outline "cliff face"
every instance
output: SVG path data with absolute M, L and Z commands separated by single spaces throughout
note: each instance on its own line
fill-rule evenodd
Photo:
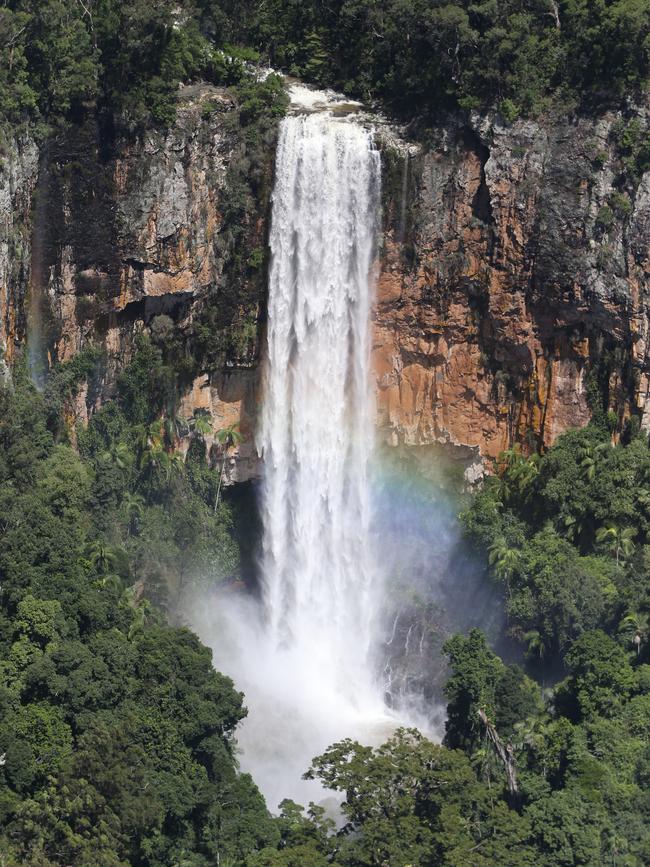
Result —
M 563 431 L 586 423 L 601 396 L 619 432 L 632 414 L 650 429 L 650 366 L 647 361 L 650 212 L 650 172 L 633 178 L 633 146 L 621 143 L 621 130 L 631 123 L 614 115 L 595 120 L 501 123 L 494 117 L 448 118 L 415 143 L 379 132 L 384 162 L 384 231 L 373 344 L 381 437 L 391 445 L 442 446 L 470 466 L 467 478 L 477 478 L 487 460 L 513 443 L 548 446 Z M 253 437 L 259 382 L 258 362 L 264 309 L 264 261 L 274 141 L 264 141 L 264 164 L 252 170 L 232 100 L 224 91 L 199 85 L 182 91 L 177 123 L 166 135 L 152 132 L 139 139 L 122 138 L 91 119 L 49 141 L 40 154 L 28 138 L 12 145 L 0 171 L 0 347 L 9 361 L 28 330 L 32 350 L 63 361 L 92 343 L 104 349 L 106 361 L 99 381 L 81 393 L 74 411 L 81 421 L 113 392 L 116 372 L 131 358 L 137 336 L 144 332 L 188 361 L 179 380 L 179 412 L 187 418 L 198 408 L 210 411 L 216 430 L 238 421 L 246 439 L 229 465 L 229 481 L 248 478 L 257 471 Z M 635 120 L 637 133 L 647 136 L 648 119 L 641 110 Z M 258 189 L 253 196 L 243 180 L 256 173 Z
M 218 190 L 223 187 L 229 144 L 217 126 L 201 123 L 198 104 L 180 110 L 177 124 L 165 137 L 154 133 L 135 141 L 108 142 L 110 131 L 100 130 L 93 119 L 49 143 L 43 158 L 35 225 L 35 291 L 45 295 L 51 321 L 46 340 L 54 358 L 64 361 L 99 337 L 108 353 L 109 369 L 124 362 L 132 350 L 133 335 L 154 324 L 157 316 L 169 316 L 181 332 L 186 329 L 192 300 L 221 276 L 214 243 L 220 222 Z
M 387 160 L 387 227 L 376 317 L 375 356 L 379 387 L 380 425 L 388 442 L 422 446 L 434 442 L 456 447 L 458 457 L 495 457 L 510 444 L 549 445 L 565 430 L 588 423 L 594 402 L 602 397 L 619 431 L 632 412 L 650 424 L 648 385 L 648 279 L 650 275 L 650 174 L 629 181 L 620 149 L 621 121 L 613 116 L 594 121 L 501 124 L 494 118 L 474 118 L 468 126 L 453 121 L 433 131 L 430 143 Z M 632 130 L 647 130 L 647 119 L 642 112 Z
M 98 381 L 80 391 L 70 420 L 85 422 L 91 412 L 114 393 L 116 373 L 132 358 L 138 336 L 146 332 L 179 365 L 179 404 L 173 411 L 190 418 L 196 409 L 210 411 L 216 431 L 237 421 L 246 437 L 237 460 L 229 464 L 229 479 L 249 478 L 255 471 L 254 443 L 251 432 L 256 390 L 260 315 L 263 310 L 263 274 L 237 264 L 231 213 L 238 208 L 237 238 L 246 249 L 264 249 L 265 213 L 249 213 L 254 203 L 245 201 L 238 175 L 248 168 L 237 121 L 237 108 L 226 92 L 204 85 L 183 90 L 176 124 L 166 135 L 153 131 L 139 138 L 118 136 L 113 129 L 101 128 L 93 116 L 49 141 L 41 154 L 36 204 L 32 215 L 33 229 L 31 289 L 32 299 L 27 331 L 33 353 L 63 362 L 90 345 L 101 348 L 104 362 Z
M 38 148 L 31 137 L 23 135 L 0 145 L 0 376 L 4 375 L 14 356 L 16 345 L 24 340 L 26 311 L 28 301 L 26 295 L 29 282 L 31 247 L 31 221 L 32 199 L 38 173 Z

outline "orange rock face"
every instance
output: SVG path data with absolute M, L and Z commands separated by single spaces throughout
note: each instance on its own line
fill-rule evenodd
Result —
M 548 446 L 564 431 L 587 424 L 593 414 L 588 399 L 588 378 L 610 374 L 601 396 L 621 427 L 632 412 L 648 416 L 646 363 L 650 220 L 650 175 L 631 193 L 629 213 L 618 217 L 606 231 L 599 220 L 600 211 L 611 199 L 620 163 L 610 135 L 614 116 L 597 122 L 559 123 L 545 127 L 525 121 L 506 128 L 493 121 L 477 119 L 472 128 L 452 125 L 438 131 L 435 141 L 387 164 L 385 201 L 386 227 L 378 284 L 373 349 L 378 388 L 379 425 L 386 443 L 412 445 L 445 444 L 490 460 L 516 441 L 525 447 Z
M 373 340 L 380 434 L 389 446 L 440 446 L 470 465 L 472 478 L 504 449 L 519 441 L 525 449 L 546 447 L 565 431 L 589 422 L 595 407 L 610 412 L 612 425 L 619 433 L 633 415 L 650 431 L 649 293 L 650 173 L 632 178 L 618 151 L 613 126 L 620 118 L 613 115 L 594 120 L 500 123 L 492 117 L 446 118 L 415 143 L 377 133 L 384 164 L 383 225 Z M 267 216 L 262 206 L 249 215 L 245 235 L 223 232 L 230 171 L 239 146 L 226 119 L 235 109 L 227 93 L 200 85 L 181 104 L 174 128 L 132 141 L 104 142 L 105 133 L 89 124 L 66 139 L 51 141 L 34 209 L 31 260 L 28 229 L 37 155 L 35 146 L 16 150 L 13 173 L 0 183 L 0 350 L 10 360 L 13 343 L 24 338 L 30 260 L 32 295 L 40 294 L 49 317 L 40 336 L 51 359 L 67 359 L 91 343 L 106 350 L 105 378 L 70 411 L 81 421 L 112 393 L 116 371 L 130 359 L 136 336 L 148 330 L 159 342 L 172 337 L 194 354 L 197 316 L 213 313 L 204 329 L 210 341 L 221 333 L 234 345 L 235 362 L 205 364 L 181 397 L 183 414 L 209 409 L 217 429 L 238 421 L 247 438 L 230 475 L 233 480 L 255 474 L 254 437 L 263 288 L 246 288 L 247 263 L 261 275 Z M 243 263 L 241 273 L 224 275 L 228 255 Z M 262 184 L 271 187 L 272 143 Z M 231 338 L 226 307 L 242 327 Z M 639 110 L 638 119 L 646 129 L 649 119 Z M 202 110 L 207 99 L 215 111 Z
M 226 482 L 254 476 L 257 464 L 253 427 L 258 382 L 257 359 L 264 286 L 260 264 L 265 241 L 267 209 L 243 189 L 240 175 L 250 169 L 238 130 L 237 107 L 227 90 L 197 84 L 181 95 L 175 124 L 165 131 L 151 130 L 141 137 L 113 136 L 93 116 L 53 137 L 41 159 L 36 206 L 31 216 L 31 296 L 37 300 L 26 338 L 49 362 L 66 361 L 89 346 L 100 349 L 103 368 L 91 387 L 82 389 L 68 411 L 69 423 L 85 422 L 98 407 L 115 394 L 116 375 L 132 358 L 138 336 L 146 333 L 161 350 L 173 344 L 180 356 L 199 357 L 202 339 L 213 355 L 183 369 L 177 412 L 189 419 L 198 409 L 210 412 L 214 434 L 206 437 L 213 459 L 221 459 L 214 433 L 237 422 L 245 441 L 229 451 Z M 17 309 L 24 321 L 23 303 L 0 305 L 6 323 L 11 323 Z M 227 225 L 222 214 L 238 207 L 235 246 L 232 216 Z M 3 276 L 0 226 L 0 290 Z M 269 176 L 273 153 L 269 139 Z M 0 352 L 4 334 L 0 326 Z M 234 270 L 233 261 L 244 263 Z M 246 265 L 253 253 L 253 266 Z

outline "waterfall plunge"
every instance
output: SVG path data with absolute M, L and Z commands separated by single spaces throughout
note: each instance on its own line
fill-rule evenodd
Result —
M 320 114 L 288 118 L 281 127 L 272 215 L 267 374 L 260 441 L 264 465 L 262 511 L 264 530 L 263 576 L 271 637 L 279 647 L 298 653 L 312 678 L 329 693 L 365 704 L 375 692 L 368 680 L 373 570 L 369 541 L 368 463 L 373 440 L 369 361 L 369 321 L 373 264 L 379 203 L 380 164 L 370 133 L 361 127 Z
M 370 131 L 327 113 L 287 117 L 282 123 L 278 148 L 270 243 L 268 349 L 258 443 L 264 466 L 261 503 L 263 524 L 262 609 L 253 600 L 235 597 L 220 604 L 220 626 L 210 626 L 206 636 L 215 648 L 215 665 L 230 674 L 245 694 L 250 714 L 238 731 L 242 767 L 252 773 L 273 810 L 283 797 L 320 800 L 324 794 L 316 783 L 301 780 L 313 757 L 334 741 L 347 737 L 377 741 L 395 727 L 374 674 L 372 647 L 375 601 L 379 594 L 370 544 L 369 462 L 373 439 L 373 398 L 370 373 L 369 325 L 380 198 L 380 162 Z

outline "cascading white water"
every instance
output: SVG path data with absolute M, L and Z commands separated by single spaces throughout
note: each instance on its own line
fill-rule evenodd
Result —
M 369 512 L 368 465 L 372 444 L 372 397 L 369 368 L 369 321 L 380 187 L 380 161 L 369 131 L 356 124 L 335 119 L 327 113 L 285 118 L 281 128 L 273 203 L 269 287 L 267 376 L 259 442 L 264 464 L 262 511 L 264 530 L 263 578 L 271 638 L 279 648 L 299 653 L 310 675 L 326 693 L 365 705 L 377 695 L 369 665 L 374 571 L 369 544 Z
M 273 810 L 284 796 L 303 802 L 324 797 L 318 784 L 300 779 L 314 757 L 335 741 L 347 737 L 379 742 L 396 724 L 385 705 L 382 684 L 375 678 L 372 654 L 375 608 L 381 593 L 370 545 L 369 463 L 373 442 L 373 394 L 370 372 L 369 326 L 380 199 L 380 161 L 370 131 L 353 121 L 326 112 L 287 117 L 281 124 L 273 199 L 265 383 L 257 442 L 263 461 L 261 508 L 263 524 L 262 601 L 236 594 L 224 595 L 216 608 L 201 606 L 191 619 L 215 650 L 215 665 L 232 676 L 245 695 L 249 714 L 237 732 L 242 768 L 251 772 Z

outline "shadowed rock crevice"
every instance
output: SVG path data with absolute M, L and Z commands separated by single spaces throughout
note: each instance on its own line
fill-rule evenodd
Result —
M 475 154 L 480 163 L 480 182 L 473 197 L 471 205 L 473 216 L 487 226 L 493 225 L 493 214 L 489 188 L 487 184 L 485 167 L 490 157 L 489 149 L 471 128 L 465 127 L 463 131 L 462 140 L 464 147 Z

